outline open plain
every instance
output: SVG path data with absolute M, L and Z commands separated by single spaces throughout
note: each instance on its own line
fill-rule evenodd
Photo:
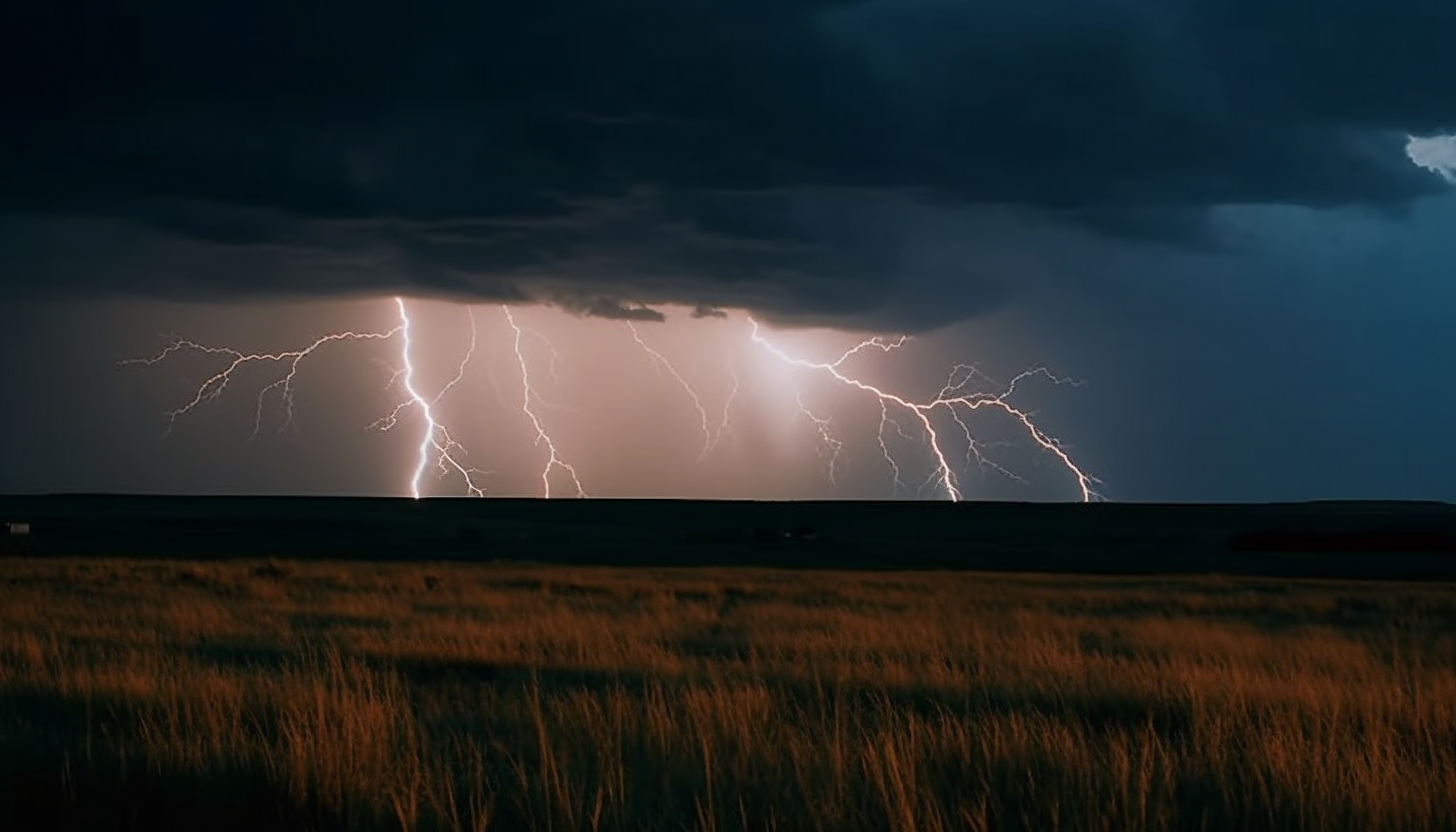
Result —
M 1104 576 L 700 567 L 684 569 L 244 558 L 164 560 L 26 555 L 0 559 L 0 829 L 723 830 L 1427 830 L 1456 828 L 1456 593 L 1449 584 L 1186 576 Z

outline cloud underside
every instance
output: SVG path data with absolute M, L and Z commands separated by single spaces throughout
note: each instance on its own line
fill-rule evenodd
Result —
M 650 321 L 661 303 L 687 304 L 703 316 L 742 306 L 785 321 L 871 322 L 916 328 L 978 313 L 1009 294 L 1046 249 L 1093 237 L 1129 246 L 1217 246 L 1205 218 L 1215 205 L 1255 204 L 1396 209 L 1449 184 L 1406 158 L 1406 137 L 1456 129 L 1455 3 L 1445 0 L 1356 0 L 1322 7 L 1314 17 L 1296 0 L 951 0 L 720 2 L 555 0 L 504 10 L 463 0 L 394 4 L 260 2 L 87 4 L 63 1 L 0 12 L 0 89 L 9 118 L 0 149 L 0 290 L 10 294 L 113 293 L 217 300 L 394 293 L 554 303 L 585 314 Z

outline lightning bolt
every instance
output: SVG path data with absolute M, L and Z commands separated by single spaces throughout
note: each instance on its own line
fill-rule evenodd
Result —
M 709 448 L 709 453 L 719 445 L 726 438 L 733 434 L 731 423 L 731 414 L 733 406 L 739 393 L 740 385 L 738 375 L 731 353 L 727 362 L 727 372 L 731 382 L 729 390 L 724 402 L 720 420 Z
M 889 353 L 901 348 L 910 340 L 908 336 L 901 335 L 889 340 L 876 336 L 859 343 L 843 353 L 831 366 L 837 368 L 851 358 L 867 350 L 876 349 L 884 353 Z M 757 331 L 757 322 L 750 319 L 751 323 Z
M 641 336 L 633 321 L 627 321 L 626 324 L 635 342 L 650 358 L 655 368 L 660 372 L 665 371 L 688 396 L 697 412 L 703 437 L 703 445 L 698 457 L 699 462 L 707 457 L 714 447 L 714 436 L 709 427 L 709 417 L 700 397 L 694 389 L 667 358 L 647 343 Z
M 551 494 L 550 476 L 553 470 L 560 469 L 568 475 L 576 490 L 576 497 L 587 497 L 575 467 L 562 458 L 553 439 L 546 430 L 532 406 L 533 399 L 539 400 L 532 384 L 528 365 L 523 348 L 522 340 L 526 330 L 517 323 L 509 307 L 502 304 L 501 308 L 514 335 L 513 346 L 520 371 L 522 387 L 521 409 L 535 430 L 535 446 L 546 445 L 548 458 L 541 474 L 543 497 L 549 498 Z
M 961 501 L 963 494 L 956 473 L 949 460 L 932 416 L 939 411 L 946 411 L 968 436 L 971 455 L 982 460 L 981 449 L 962 416 L 984 409 L 999 410 L 1016 420 L 1035 444 L 1058 460 L 1076 482 L 1083 502 L 1100 497 L 1095 490 L 1098 481 L 1078 466 L 1061 443 L 1036 425 L 1031 414 L 1009 402 L 1021 382 L 1039 375 L 1056 384 L 1076 384 L 1041 367 L 1024 371 L 1013 378 L 999 394 L 972 390 L 968 384 L 980 374 L 968 365 L 957 365 L 940 392 L 933 397 L 920 401 L 909 399 L 846 373 L 843 366 L 849 359 L 867 350 L 876 349 L 887 353 L 900 348 L 908 340 L 903 337 L 891 341 L 877 337 L 860 342 L 832 362 L 818 362 L 789 355 L 769 341 L 763 334 L 757 321 L 750 317 L 750 339 L 786 365 L 826 375 L 841 385 L 874 396 L 881 406 L 880 445 L 898 483 L 900 469 L 884 440 L 890 409 L 903 411 L 918 422 L 933 461 L 933 470 L 927 481 L 935 484 L 951 501 Z M 821 441 L 826 441 L 827 423 L 810 414 L 820 432 Z
M 283 375 L 261 389 L 258 395 L 253 435 L 257 435 L 261 428 L 262 411 L 266 397 L 272 390 L 281 390 L 281 403 L 286 414 L 280 432 L 294 423 L 294 385 L 301 363 L 323 346 L 340 341 L 388 340 L 403 331 L 402 325 L 384 332 L 362 332 L 348 331 L 326 334 L 302 349 L 270 353 L 246 353 L 230 347 L 217 347 L 174 336 L 161 351 L 150 357 L 126 359 L 118 363 L 122 365 L 156 365 L 179 353 L 194 352 L 212 356 L 223 356 L 229 359 L 225 367 L 199 384 L 191 400 L 177 408 L 164 412 L 168 422 L 163 436 L 169 436 L 178 420 L 192 413 L 199 407 L 220 397 L 242 367 L 253 364 L 281 364 L 285 368 Z
M 393 426 L 401 409 L 409 405 L 418 409 L 424 422 L 419 445 L 417 462 L 410 484 L 411 495 L 416 499 L 421 498 L 421 478 L 429 463 L 432 449 L 437 455 L 437 463 L 443 475 L 452 469 L 461 475 L 471 496 L 484 497 L 484 489 L 476 484 L 474 475 L 486 473 L 466 466 L 457 457 L 468 454 L 435 417 L 433 405 L 460 381 L 475 350 L 474 314 L 470 314 L 472 335 L 470 347 L 455 377 L 431 400 L 426 399 L 416 387 L 411 332 L 411 322 L 403 299 L 396 296 L 395 301 L 400 321 L 399 329 L 403 336 L 401 354 L 402 366 L 401 379 L 408 398 L 407 402 L 396 407 L 392 413 L 376 423 L 386 430 Z
M 838 486 L 837 474 L 844 444 L 832 431 L 832 421 L 828 418 L 819 417 L 805 404 L 801 393 L 796 396 L 796 403 L 802 416 L 806 417 L 815 427 L 819 436 L 820 455 L 827 458 L 827 477 L 832 486 Z
M 874 399 L 879 408 L 877 444 L 892 481 L 893 494 L 933 490 L 956 502 L 964 498 L 961 476 L 972 468 L 1026 482 L 991 456 L 990 450 L 1010 443 L 983 441 L 972 428 L 971 417 L 981 410 L 999 411 L 1075 480 L 1082 501 L 1096 500 L 1099 482 L 1076 463 L 1065 446 L 1037 425 L 1034 414 L 1012 402 L 1021 386 L 1034 378 L 1057 385 L 1078 385 L 1039 366 L 1022 372 L 1003 386 L 972 364 L 955 364 L 934 396 L 913 399 L 871 382 L 852 367 L 869 354 L 891 355 L 909 342 L 908 336 L 870 338 L 856 343 L 829 362 L 793 356 L 770 341 L 756 320 L 749 316 L 749 343 L 796 371 L 813 374 Z M 345 330 L 322 335 L 300 349 L 271 352 L 249 352 L 227 346 L 214 346 L 174 336 L 153 356 L 123 360 L 120 364 L 153 366 L 188 352 L 223 363 L 221 368 L 202 381 L 183 404 L 165 412 L 167 436 L 179 420 L 221 397 L 245 369 L 257 364 L 276 370 L 259 391 L 254 405 L 253 437 L 262 430 L 264 406 L 275 396 L 283 414 L 279 431 L 295 426 L 295 390 L 304 361 L 333 343 L 399 340 L 399 354 L 386 389 L 398 387 L 404 393 L 391 410 L 368 426 L 384 433 L 397 427 L 408 412 L 419 412 L 420 431 L 406 490 L 413 498 L 422 497 L 424 474 L 433 461 L 441 477 L 458 476 L 468 494 L 482 498 L 486 492 L 480 480 L 490 472 L 468 465 L 469 453 L 440 418 L 440 405 L 468 376 L 479 347 L 475 309 L 467 307 L 470 343 L 449 381 L 430 396 L 421 388 L 414 325 L 404 298 L 393 297 L 396 324 L 380 331 Z M 557 350 L 545 335 L 518 322 L 509 306 L 500 307 L 511 330 L 516 369 L 520 375 L 519 409 L 534 432 L 534 446 L 545 448 L 546 460 L 540 471 L 542 497 L 552 497 L 552 482 L 567 478 L 579 498 L 587 495 L 576 467 L 567 461 L 543 420 L 541 408 L 573 409 L 547 402 L 532 375 L 526 340 L 535 340 L 550 353 L 546 369 L 559 388 Z M 698 458 L 702 461 L 733 433 L 732 416 L 741 383 L 733 349 L 726 355 L 729 385 L 715 429 L 703 396 L 630 320 L 626 324 L 634 342 L 658 371 L 684 392 L 695 410 L 702 443 Z M 826 460 L 829 484 L 838 486 L 846 459 L 846 441 L 835 433 L 835 417 L 815 412 L 800 390 L 795 399 L 800 414 L 814 426 L 819 454 Z M 909 443 L 926 449 L 930 458 L 929 472 L 917 490 L 905 481 L 906 468 L 896 454 Z M 952 443 L 963 446 L 963 456 L 954 463 L 947 449 Z M 498 382 L 491 364 L 491 383 Z
M 883 398 L 878 401 L 880 409 L 880 418 L 877 437 L 882 456 L 891 472 L 893 485 L 892 495 L 897 496 L 904 487 L 900 468 L 886 441 L 886 433 L 887 427 L 892 425 L 898 434 L 905 439 L 912 439 L 904 431 L 897 421 L 890 417 L 887 403 Z
M 467 350 L 458 367 L 455 375 L 429 402 L 432 409 L 456 386 L 463 380 L 477 349 L 478 333 L 473 306 L 466 308 L 470 331 L 470 341 Z M 396 427 L 400 412 L 419 405 L 414 396 L 408 396 L 405 400 L 396 405 L 389 413 L 372 423 L 369 427 L 384 432 Z M 389 367 L 393 372 L 387 388 L 392 387 L 405 375 L 410 366 L 406 361 L 403 367 Z M 408 327 L 407 323 L 400 328 L 408 335 Z
M 167 422 L 163 437 L 170 436 L 178 420 L 193 413 L 200 407 L 219 398 L 243 368 L 253 364 L 282 365 L 282 374 L 261 388 L 256 401 L 253 437 L 261 431 L 263 410 L 269 394 L 277 390 L 285 414 L 279 432 L 294 425 L 294 399 L 295 383 L 302 363 L 324 346 L 337 342 L 356 341 L 382 341 L 401 336 L 401 367 L 395 369 L 391 384 L 401 378 L 408 397 L 389 414 L 374 422 L 371 426 L 385 431 L 395 426 L 402 410 L 418 408 L 425 423 L 419 446 L 419 462 L 410 483 L 410 494 L 417 499 L 421 496 L 421 478 L 433 449 L 442 473 L 454 471 L 461 475 L 471 496 L 485 496 L 475 477 L 486 473 L 464 464 L 465 450 L 435 417 L 433 406 L 462 379 L 476 346 L 473 313 L 471 346 L 456 375 L 433 400 L 428 400 L 417 390 L 409 316 L 403 299 L 395 297 L 399 323 L 386 331 L 341 331 L 320 336 L 304 348 L 286 351 L 249 353 L 230 347 L 209 345 L 173 336 L 164 348 L 153 356 L 122 360 L 121 365 L 156 365 L 179 353 L 191 352 L 227 358 L 227 365 L 200 383 L 190 400 L 178 407 L 164 412 Z

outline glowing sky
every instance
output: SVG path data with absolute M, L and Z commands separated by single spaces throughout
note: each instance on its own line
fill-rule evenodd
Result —
M 1031 409 L 1069 394 L 1076 382 L 1047 373 L 994 378 L 987 369 L 945 366 L 939 379 L 925 371 L 936 358 L 932 339 L 872 338 L 827 330 L 774 331 L 737 312 L 695 319 L 688 308 L 668 308 L 663 324 L 583 318 L 542 307 L 469 306 L 398 298 L 350 305 L 356 323 L 322 336 L 302 335 L 291 349 L 269 349 L 249 338 L 229 348 L 178 337 L 163 339 L 157 350 L 124 362 L 128 379 L 144 390 L 170 390 L 158 453 L 207 457 L 220 446 L 286 444 L 306 457 L 357 454 L 376 459 L 371 467 L 334 460 L 327 490 L 346 489 L 345 472 L 366 478 L 363 490 L 410 495 L 609 496 L 952 498 L 999 496 L 1038 499 L 1088 499 L 1095 484 L 1063 443 Z M 886 409 L 877 393 L 852 381 L 884 386 Z
M 1028 383 L 1015 400 L 1115 500 L 1243 500 L 1371 497 L 1456 499 L 1456 398 L 1448 381 L 1456 354 L 1456 61 L 1456 5 L 1446 0 L 1356 0 L 1323 8 L 1315 26 L 1297 0 L 784 0 L 772 3 L 559 0 L 511 6 L 438 0 L 410 4 L 261 2 L 88 4 L 65 0 L 0 12 L 0 367 L 0 491 L 80 490 L 404 494 L 442 494 L 576 494 L 608 496 L 805 497 L 1080 499 L 1084 491 L 1059 458 L 993 412 L 973 419 L 995 465 L 966 462 L 959 424 L 937 412 L 962 487 L 947 487 L 912 413 L 882 434 L 878 401 L 804 365 L 795 368 L 752 339 L 752 317 L 775 347 L 809 365 L 831 362 L 864 336 L 914 336 L 901 350 L 854 356 L 855 378 L 906 399 L 933 399 L 956 364 L 974 364 L 1002 383 L 1035 366 L 1084 384 Z M 278 374 L 248 362 L 222 394 L 169 421 L 231 355 L 183 350 L 143 365 L 175 336 L 244 353 L 298 350 L 343 330 L 391 337 L 323 342 L 284 386 Z M 407 368 L 399 303 L 410 320 Z M 520 386 L 524 363 L 540 396 Z

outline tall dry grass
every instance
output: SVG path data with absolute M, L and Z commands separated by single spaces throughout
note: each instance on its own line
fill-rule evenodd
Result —
M 0 561 L 0 828 L 703 830 L 1456 830 L 1456 594 L 1451 588 L 1359 584 L 779 572 L 524 569 L 482 566 L 34 561 Z

